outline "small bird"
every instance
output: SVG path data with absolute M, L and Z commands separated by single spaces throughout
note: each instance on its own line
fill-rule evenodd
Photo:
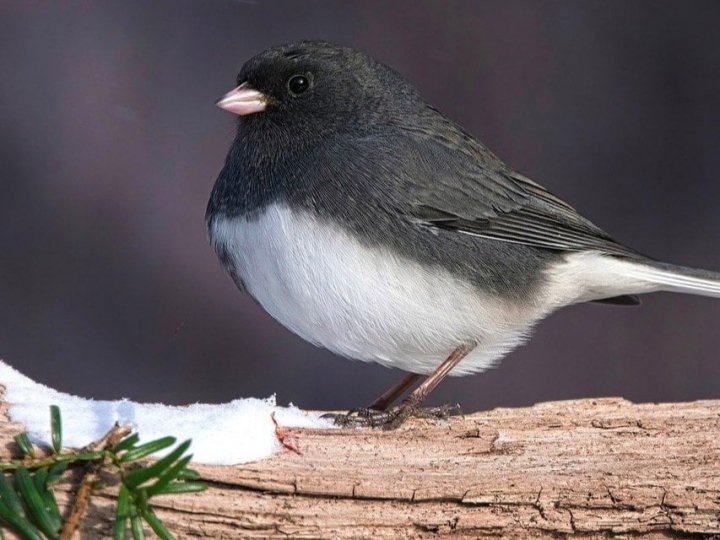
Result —
M 720 297 L 720 273 L 660 263 L 620 244 L 553 193 L 504 164 L 486 146 L 421 98 L 417 90 L 393 69 L 353 49 L 321 41 L 302 41 L 266 50 L 247 61 L 237 77 L 237 86 L 216 103 L 239 117 L 237 133 L 209 199 L 206 218 L 211 244 L 235 283 L 283 325 L 306 340 L 348 358 L 374 362 L 409 372 L 404 379 L 377 399 L 363 417 L 391 428 L 401 424 L 446 375 L 461 376 L 481 372 L 497 364 L 502 357 L 527 339 L 534 325 L 560 307 L 589 301 L 625 305 L 638 304 L 636 294 L 665 291 Z M 397 406 L 390 407 L 424 375 L 429 376 Z

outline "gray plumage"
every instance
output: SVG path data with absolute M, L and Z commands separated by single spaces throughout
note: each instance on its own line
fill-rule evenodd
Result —
M 364 355 L 362 337 L 373 333 L 383 320 L 358 321 L 356 329 L 349 314 L 330 335 L 282 311 L 303 308 L 293 296 L 293 280 L 306 279 L 271 266 L 277 281 L 259 280 L 243 250 L 254 244 L 243 232 L 255 223 L 262 223 L 260 241 L 277 242 L 265 217 L 279 207 L 298 217 L 297 222 L 339 231 L 370 253 L 398 256 L 397 269 L 407 260 L 418 265 L 418 280 L 431 280 L 434 271 L 457 280 L 456 301 L 465 282 L 476 289 L 472 301 L 485 301 L 495 306 L 473 322 L 466 314 L 459 323 L 439 318 L 438 327 L 449 330 L 453 338 L 470 340 L 492 348 L 475 367 L 458 373 L 482 370 L 522 340 L 534 323 L 561 306 L 581 301 L 604 301 L 620 304 L 636 304 L 634 294 L 665 289 L 720 297 L 720 274 L 658 263 L 621 244 L 546 189 L 508 167 L 484 145 L 421 99 L 417 91 L 397 72 L 357 51 L 324 42 L 305 41 L 267 50 L 248 61 L 238 75 L 238 84 L 262 93 L 262 112 L 240 115 L 237 134 L 211 196 L 206 215 L 213 245 L 239 286 L 252 277 L 256 290 L 249 290 L 272 314 L 303 337 L 345 355 L 413 370 L 411 361 L 393 363 L 393 353 L 428 355 L 429 360 L 418 363 L 418 372 L 428 372 L 434 355 L 440 363 L 444 349 L 432 350 L 424 336 L 414 342 L 383 336 L 392 346 Z M 341 303 L 356 294 L 349 278 L 337 275 L 330 291 Z M 419 299 L 398 297 L 399 319 L 406 308 L 411 322 Z M 299 75 L 309 84 L 306 92 L 296 95 L 289 89 L 290 79 Z M 342 331 L 358 334 L 351 345 L 342 342 Z M 473 336 L 468 327 L 471 323 L 487 325 Z M 299 253 L 287 259 L 305 270 Z M 285 214 L 276 214 L 277 222 L 296 223 Z M 505 321 L 496 328 L 487 317 L 500 317 Z M 311 310 L 335 309 L 319 301 Z M 291 308 L 283 307 L 282 291 L 286 291 Z M 393 331 L 405 335 L 400 321 Z M 281 238 L 298 240 L 286 230 Z M 257 265 L 264 255 L 258 253 L 252 261 Z M 431 307 L 435 298 L 420 299 Z M 314 281 L 302 285 L 316 291 Z M 325 263 L 321 254 L 315 266 Z

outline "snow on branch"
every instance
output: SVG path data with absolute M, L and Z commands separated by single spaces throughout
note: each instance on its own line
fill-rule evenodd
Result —
M 618 397 L 545 403 L 526 408 L 496 410 L 443 420 L 411 419 L 397 431 L 330 429 L 289 426 L 280 414 L 272 431 L 278 451 L 259 460 L 231 466 L 192 464 L 209 487 L 205 492 L 158 498 L 153 508 L 175 537 L 310 538 L 473 538 L 488 536 L 515 538 L 556 538 L 561 535 L 600 539 L 616 533 L 637 538 L 707 537 L 720 534 L 720 401 L 664 404 L 633 404 Z M 79 531 L 88 537 L 111 536 L 117 485 L 102 488 L 93 498 Z M 9 389 L 0 408 L 2 458 L 9 458 L 13 447 L 12 439 L 24 426 L 9 421 L 14 402 Z M 235 434 L 230 422 L 213 444 L 229 453 L 254 443 L 240 425 Z M 76 482 L 70 474 L 59 486 L 58 501 L 63 509 L 71 502 Z M 72 411 L 62 411 L 68 421 L 65 431 L 70 435 Z M 317 418 L 298 411 L 302 418 Z

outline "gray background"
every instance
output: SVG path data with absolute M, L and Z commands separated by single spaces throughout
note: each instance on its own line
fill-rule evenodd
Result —
M 58 389 L 86 396 L 181 403 L 278 394 L 279 401 L 309 408 L 342 408 L 365 404 L 402 374 L 381 367 L 338 359 L 290 334 L 235 289 L 208 246 L 203 221 L 206 200 L 233 135 L 234 117 L 213 107 L 214 100 L 231 88 L 242 62 L 268 46 L 303 38 L 323 38 L 358 47 L 398 69 L 419 87 L 427 100 L 468 128 L 517 169 L 549 187 L 619 239 L 647 254 L 678 263 L 720 269 L 720 56 L 720 3 L 644 1 L 338 2 L 129 1 L 115 2 L 4 2 L 0 8 L 0 357 L 31 377 Z M 540 325 L 533 340 L 487 374 L 446 381 L 433 397 L 433 402 L 461 402 L 466 410 L 578 397 L 618 395 L 637 401 L 719 398 L 720 301 L 696 297 L 652 294 L 636 309 L 586 305 L 563 310 Z

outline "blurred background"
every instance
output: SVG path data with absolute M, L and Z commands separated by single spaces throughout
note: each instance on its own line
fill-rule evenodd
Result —
M 63 391 L 99 399 L 128 398 L 169 403 L 214 402 L 276 393 L 280 404 L 292 402 L 304 408 L 335 409 L 366 405 L 403 373 L 339 358 L 293 336 L 236 289 L 208 245 L 203 218 L 206 202 L 234 133 L 235 118 L 214 107 L 214 101 L 232 87 L 243 61 L 267 47 L 302 38 L 323 38 L 359 48 L 394 67 L 419 87 L 426 99 L 480 138 L 512 166 L 561 195 L 615 237 L 646 254 L 680 264 L 720 269 L 720 3 L 713 1 L 490 1 L 315 1 L 125 0 L 121 2 L 46 2 L 2 0 L 0 10 L 0 357 L 33 379 Z M 720 300 L 664 294 L 646 296 L 639 309 L 584 305 L 563 310 L 539 325 L 532 342 L 511 354 L 499 368 L 481 375 L 446 380 L 432 396 L 432 403 L 461 402 L 465 411 L 581 397 L 622 396 L 639 402 L 720 398 Z

